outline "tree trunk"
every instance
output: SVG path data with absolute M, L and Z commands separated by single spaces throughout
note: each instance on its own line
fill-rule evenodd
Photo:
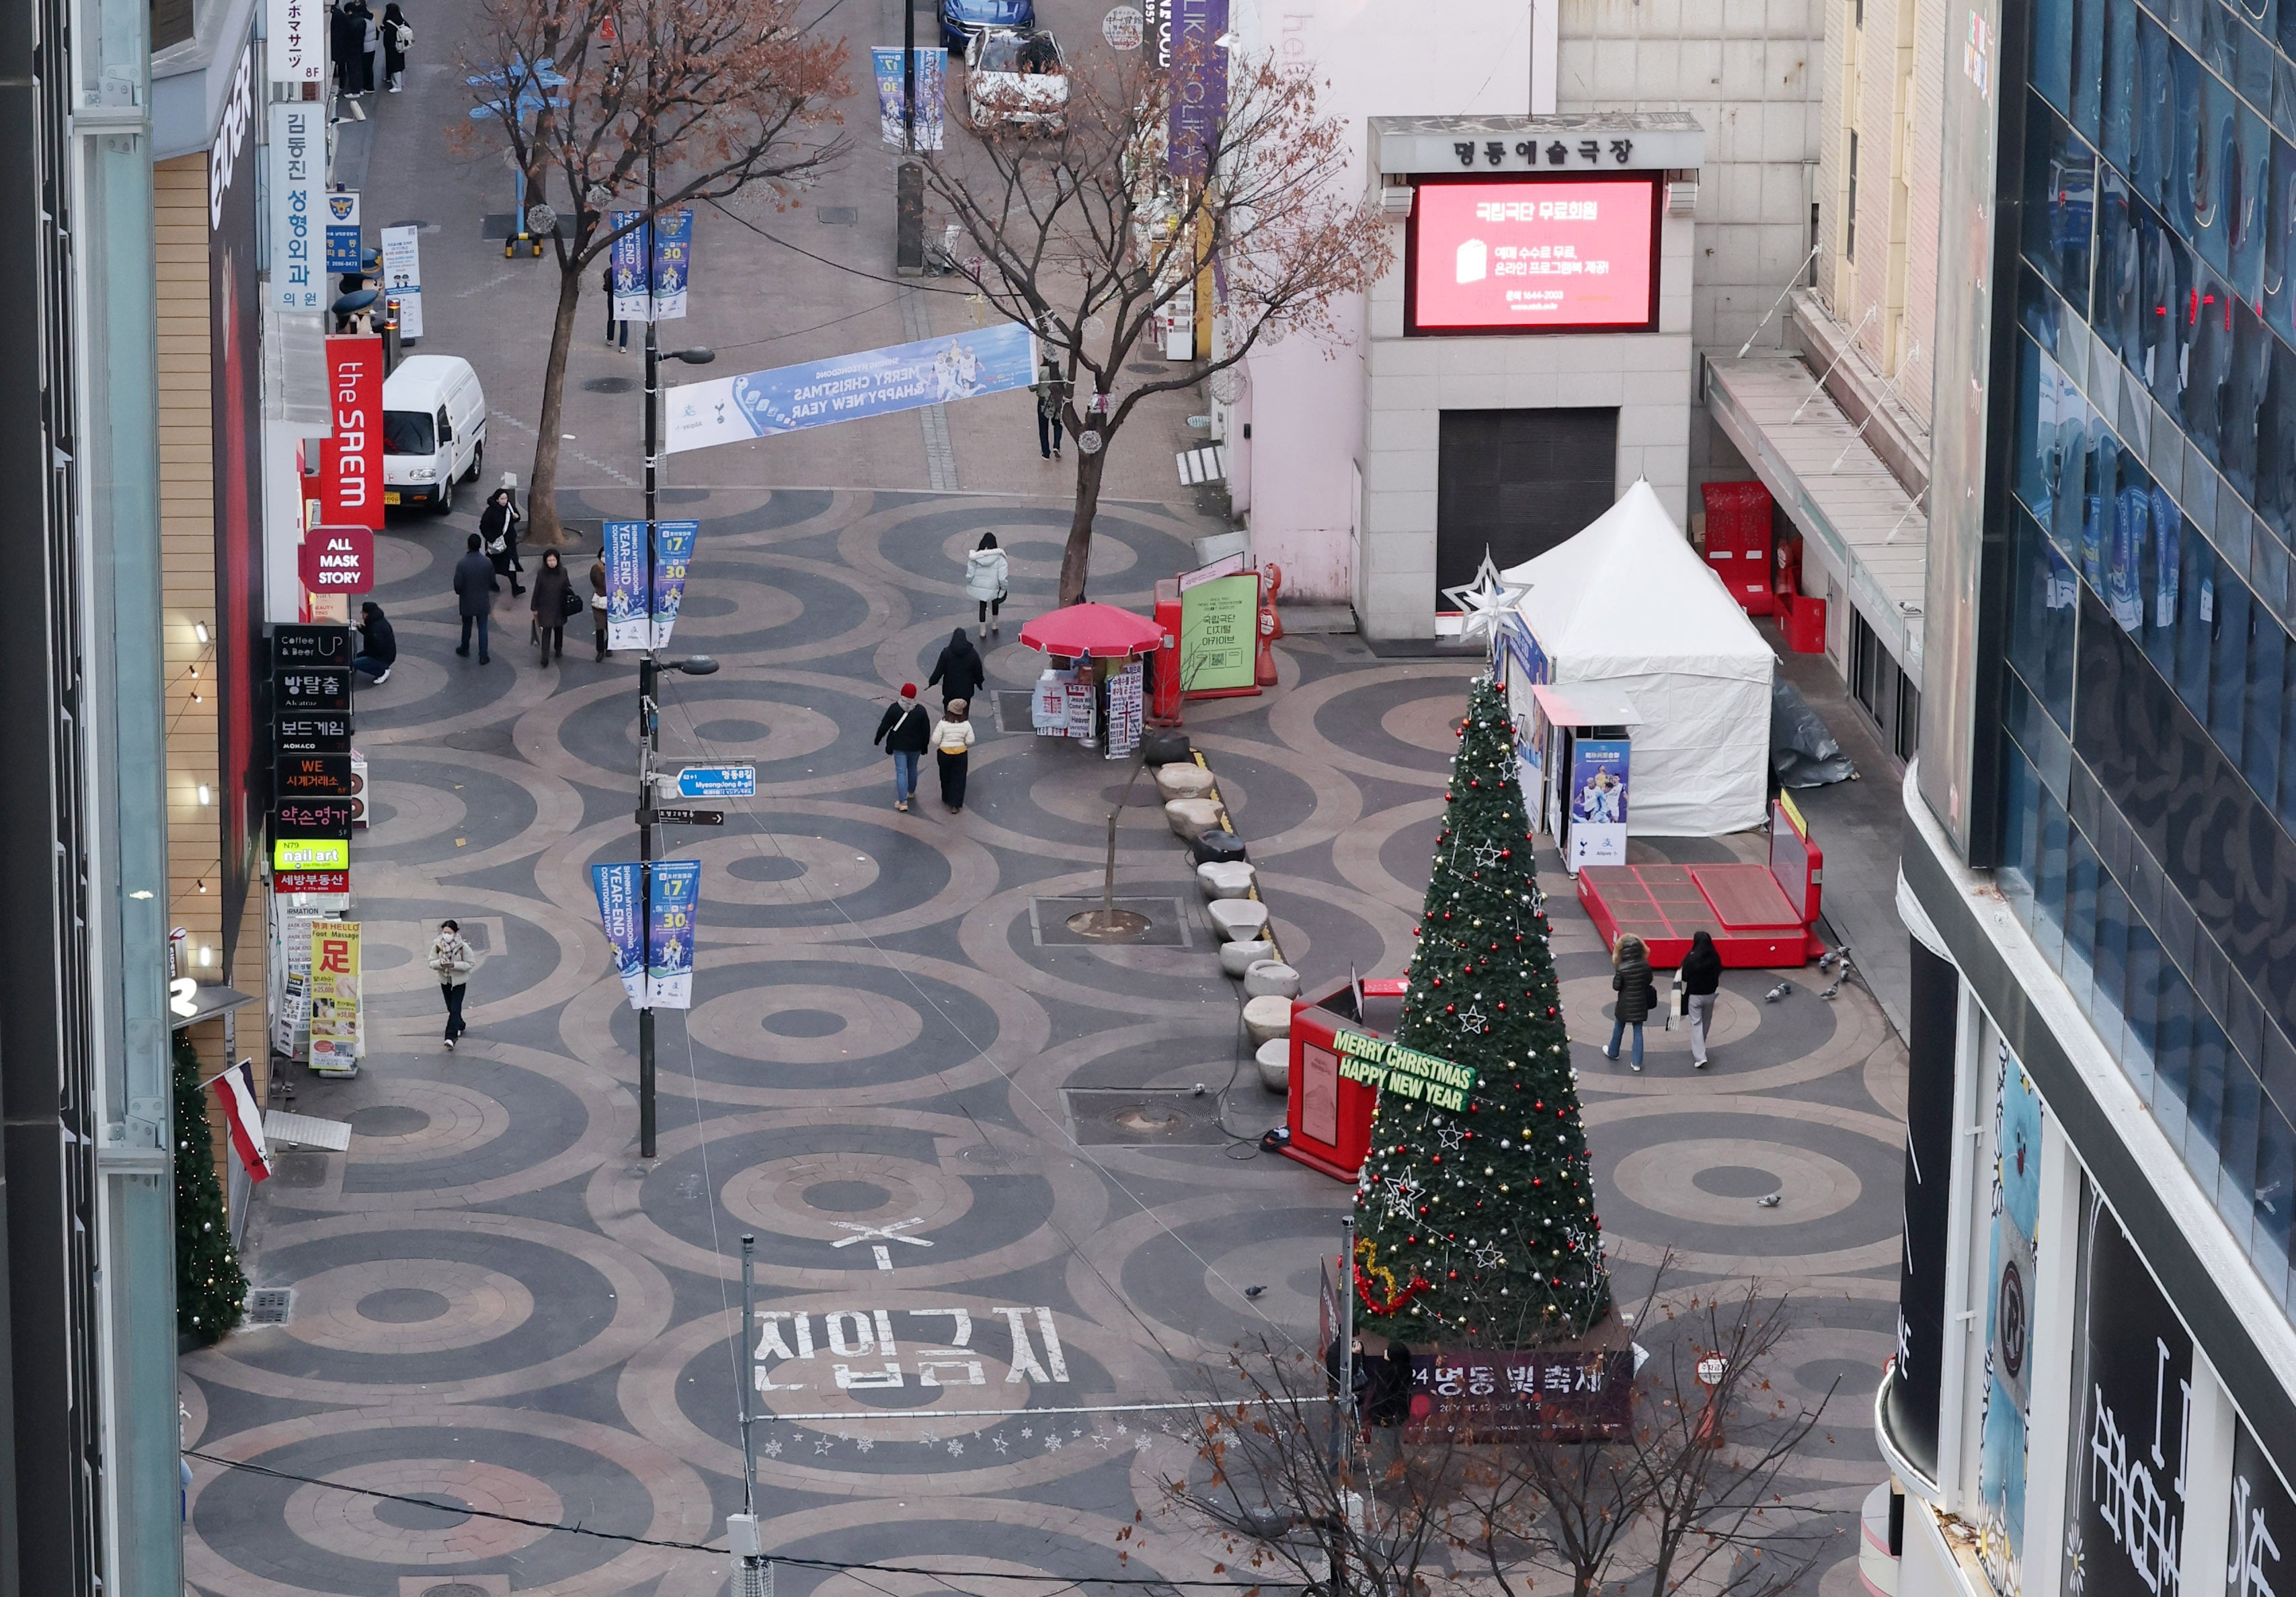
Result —
M 1077 488 L 1073 516 L 1064 551 L 1059 582 L 1059 604 L 1064 607 L 1079 602 L 1086 595 L 1092 536 L 1111 433 L 1101 430 L 1102 448 L 1089 454 L 1078 446 Z
M 525 541 L 540 545 L 556 545 L 564 541 L 555 505 L 555 480 L 558 466 L 564 380 L 578 313 L 583 270 L 579 267 L 562 270 L 551 344 L 543 377 L 542 401 L 532 473 L 529 486 Z

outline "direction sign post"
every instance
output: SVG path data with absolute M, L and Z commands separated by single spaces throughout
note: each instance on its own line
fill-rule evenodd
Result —
M 685 798 L 752 798 L 757 793 L 755 766 L 748 765 L 685 766 L 676 774 L 678 797 Z
M 639 812 L 638 822 L 639 826 L 656 825 L 693 825 L 713 826 L 723 825 L 725 817 L 723 811 L 681 808 L 660 808 Z

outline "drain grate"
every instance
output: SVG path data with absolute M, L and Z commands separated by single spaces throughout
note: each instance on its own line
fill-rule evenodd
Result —
M 857 224 L 858 215 L 857 208 L 841 207 L 822 207 L 817 209 L 817 218 L 822 225 L 853 225 Z
M 289 1323 L 292 1310 L 293 1288 L 258 1288 L 250 1290 L 246 1304 L 246 1320 L 249 1324 L 283 1325 Z
M 1030 927 L 1033 941 L 1039 946 L 1141 946 L 1192 947 L 1191 933 L 1179 898 L 1116 897 L 1113 906 L 1119 911 L 1129 911 L 1145 917 L 1150 923 L 1146 930 L 1119 944 L 1108 944 L 1078 935 L 1068 929 L 1068 918 L 1083 911 L 1101 908 L 1103 901 L 1099 895 L 1086 897 L 1033 898 L 1030 904 Z
M 1218 1101 L 1215 1095 L 1194 1096 L 1188 1089 L 1160 1090 L 1063 1089 L 1077 1142 L 1087 1145 L 1218 1145 L 1229 1140 L 1218 1124 Z

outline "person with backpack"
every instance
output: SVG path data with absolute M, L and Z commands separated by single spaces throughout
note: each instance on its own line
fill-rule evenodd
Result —
M 384 73 L 388 94 L 402 93 L 406 54 L 414 41 L 414 32 L 396 0 L 392 0 L 386 7 L 381 28 Z

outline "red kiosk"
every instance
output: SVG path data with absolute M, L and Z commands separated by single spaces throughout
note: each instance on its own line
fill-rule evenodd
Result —
M 1578 897 L 1608 947 L 1623 930 L 1644 939 L 1654 967 L 1678 965 L 1696 930 L 1709 931 L 1726 968 L 1798 966 L 1824 951 L 1814 928 L 1822 906 L 1823 855 L 1790 798 L 1773 800 L 1767 864 L 1652 864 L 1583 867 L 1577 879 Z
M 1322 995 L 1293 1000 L 1291 1028 L 1287 1156 L 1337 1179 L 1353 1183 L 1367 1153 L 1377 1088 L 1341 1076 L 1335 1036 L 1343 1030 L 1384 1038 L 1399 1021 L 1406 981 L 1392 979 L 1361 981 L 1359 1003 L 1357 984 L 1346 982 Z

